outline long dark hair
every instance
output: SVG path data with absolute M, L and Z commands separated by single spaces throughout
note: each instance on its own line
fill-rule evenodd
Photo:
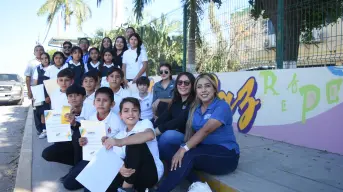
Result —
M 163 67 L 167 67 L 169 70 L 170 75 L 169 73 L 170 76 L 169 79 L 172 80 L 172 68 L 170 64 L 168 63 L 164 63 L 160 65 L 159 68 L 160 70 L 162 66 Z
M 48 60 L 48 66 L 51 65 L 51 61 L 50 56 L 47 52 L 44 52 L 40 55 L 43 56 L 41 55 L 46 55 Z M 43 63 L 42 66 L 44 67 L 46 66 L 43 66 Z
M 117 49 L 115 45 L 115 44 L 117 40 L 117 39 L 121 38 L 124 44 L 124 46 L 122 52 L 123 53 L 128 49 L 126 39 L 124 36 L 119 36 L 115 38 L 113 49 L 113 53 L 116 54 L 117 53 Z
M 169 110 L 171 106 L 175 102 L 183 100 L 182 99 L 180 93 L 178 92 L 177 85 L 178 82 L 182 75 L 183 76 L 187 76 L 188 80 L 189 79 L 191 87 L 191 90 L 189 96 L 188 95 L 186 102 L 185 100 L 185 105 L 187 105 L 191 104 L 194 100 L 196 95 L 194 86 L 195 82 L 195 78 L 193 74 L 188 72 L 182 72 L 180 73 L 179 73 L 176 79 L 174 87 L 172 100 L 169 104 L 168 107 Z
M 104 37 L 102 40 L 100 47 L 100 53 L 102 54 L 103 53 L 105 49 L 112 49 L 113 48 L 112 41 L 109 37 Z M 103 44 L 105 39 L 108 39 L 110 42 L 110 47 L 106 48 L 104 48 Z
M 130 43 L 130 39 L 133 37 L 136 37 L 138 41 L 137 50 L 137 55 L 136 62 L 137 62 L 141 52 L 141 48 L 142 42 L 141 37 L 138 35 L 140 34 L 134 33 L 130 35 L 128 40 Z
M 89 51 L 89 55 L 87 63 L 89 64 L 92 60 L 90 56 L 91 51 L 94 50 L 98 52 L 99 58 L 98 56 L 98 61 L 102 60 L 101 59 L 101 55 L 99 49 L 95 47 L 92 47 Z

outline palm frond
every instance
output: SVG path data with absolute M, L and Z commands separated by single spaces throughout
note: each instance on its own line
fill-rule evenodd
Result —
M 144 7 L 152 2 L 154 0 L 135 0 L 133 1 L 134 5 L 134 9 L 133 7 L 134 14 L 136 18 L 136 20 L 138 23 L 143 19 L 143 15 Z
M 82 29 L 82 25 L 87 19 L 91 18 L 92 14 L 90 7 L 82 0 L 74 0 L 73 3 L 73 14 L 75 17 L 77 21 L 77 28 L 80 32 Z

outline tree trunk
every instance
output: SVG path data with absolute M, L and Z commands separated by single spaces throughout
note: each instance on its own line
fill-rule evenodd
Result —
M 195 43 L 195 39 L 196 33 L 195 35 L 196 29 L 195 31 L 196 23 L 196 19 L 197 15 L 196 10 L 196 0 L 191 0 L 190 20 L 189 29 L 188 48 L 188 58 L 187 71 L 194 73 L 195 71 L 195 51 L 196 46 Z
M 301 25 L 301 12 L 298 10 L 291 10 L 286 8 L 291 4 L 292 6 L 297 0 L 290 0 L 292 1 L 286 0 L 284 6 L 285 10 L 284 11 L 284 32 L 283 43 L 284 41 L 283 50 L 283 68 L 285 69 L 292 68 L 296 68 L 296 63 L 297 63 L 299 47 L 300 43 L 299 43 L 301 33 L 300 29 Z M 264 0 L 263 3 L 264 7 L 272 22 L 275 30 L 276 35 L 278 31 L 277 24 L 277 3 L 271 3 L 270 0 Z

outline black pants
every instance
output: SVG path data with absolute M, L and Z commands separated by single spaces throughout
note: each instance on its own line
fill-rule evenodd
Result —
M 131 177 L 125 178 L 119 172 L 107 190 L 107 192 L 116 192 L 122 185 L 124 181 L 130 184 L 133 184 L 135 189 L 139 192 L 145 192 L 145 188 L 152 188 L 158 181 L 158 176 L 156 167 L 155 162 L 151 153 L 146 143 L 142 144 L 132 145 L 126 146 L 126 156 L 124 160 L 125 166 L 126 168 L 130 168 L 135 169 L 135 173 L 130 176 Z M 87 192 L 90 190 L 85 189 L 85 192 Z
M 41 122 L 41 117 L 40 110 L 36 108 L 37 109 L 33 110 L 33 112 L 35 124 L 36 129 L 38 133 L 41 133 L 43 129 L 43 124 Z
M 75 165 L 80 161 L 82 160 L 82 147 L 80 147 L 78 142 L 78 138 L 80 138 L 80 134 L 78 131 L 74 131 L 73 135 L 72 136 L 72 141 L 64 142 L 57 142 L 48 147 L 44 149 L 42 153 L 42 157 L 47 161 L 60 163 L 70 165 Z

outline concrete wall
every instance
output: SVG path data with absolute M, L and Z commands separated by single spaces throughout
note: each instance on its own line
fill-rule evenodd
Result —
M 336 153 L 343 154 L 343 92 L 342 88 L 343 76 L 343 67 L 321 67 L 317 68 L 296 69 L 265 71 L 256 71 L 220 73 L 216 73 L 220 89 L 219 96 L 230 104 L 234 115 L 234 126 L 240 132 L 260 136 L 293 144 L 327 151 Z M 153 78 L 156 82 L 159 78 Z

